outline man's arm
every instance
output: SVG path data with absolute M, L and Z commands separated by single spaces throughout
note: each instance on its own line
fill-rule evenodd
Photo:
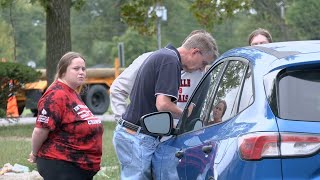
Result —
M 171 97 L 165 95 L 159 94 L 156 99 L 156 106 L 158 111 L 168 111 L 172 113 L 173 117 L 178 119 L 181 115 L 182 113 L 182 109 L 179 108 L 176 104 L 171 101 Z
M 110 88 L 110 90 L 111 108 L 114 114 L 116 120 L 120 119 L 122 115 L 125 111 L 127 107 L 127 100 L 132 90 L 134 82 L 136 78 L 137 73 L 139 70 L 141 66 L 144 61 L 153 52 L 149 52 L 143 54 L 133 61 L 131 65 L 122 72 L 113 82 Z

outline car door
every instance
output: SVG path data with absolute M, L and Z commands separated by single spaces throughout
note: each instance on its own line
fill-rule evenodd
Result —
M 192 134 L 187 132 L 193 131 L 198 120 L 204 115 L 200 107 L 205 107 L 209 105 L 210 101 L 209 100 L 212 96 L 221 73 L 226 63 L 222 62 L 217 65 L 209 71 L 201 81 L 199 86 L 197 88 L 198 90 L 194 92 L 192 100 L 188 102 L 187 107 L 179 121 L 178 127 L 181 135 L 176 136 L 160 144 L 155 152 L 152 160 L 153 168 L 153 172 L 156 179 L 186 179 L 186 164 L 185 151 L 187 146 L 199 146 L 201 149 L 202 143 Z M 191 121 L 188 124 L 181 121 Z M 202 129 L 202 124 L 198 127 Z
M 179 135 L 172 138 L 165 142 L 160 144 L 155 154 L 153 161 L 154 168 L 153 170 L 157 179 L 209 179 L 214 178 L 214 163 L 221 160 L 228 145 L 229 141 L 228 137 L 223 136 L 228 124 L 226 122 L 236 114 L 238 110 L 238 102 L 240 95 L 240 91 L 245 78 L 244 74 L 248 71 L 248 66 L 246 62 L 227 58 L 226 60 L 212 67 L 206 74 L 195 91 L 187 105 L 190 108 L 186 108 L 178 125 L 179 131 Z M 223 117 L 223 121 L 216 124 L 206 124 L 212 115 L 211 110 L 215 103 L 223 98 L 226 98 L 228 108 Z M 252 96 L 248 98 L 252 100 Z
M 238 106 L 238 101 L 244 77 L 247 70 L 247 63 L 238 60 L 228 59 L 219 80 L 215 85 L 216 86 L 208 98 L 206 98 L 207 102 L 203 103 L 203 106 L 198 109 L 201 112 L 199 116 L 202 122 L 202 127 L 198 130 L 194 129 L 187 135 L 191 138 L 187 141 L 185 141 L 186 146 L 184 150 L 186 179 L 194 179 L 198 180 L 203 179 L 214 179 L 214 163 L 218 161 L 217 156 L 221 157 L 229 143 L 229 138 L 225 136 L 224 131 L 230 130 L 229 124 L 226 122 L 237 114 Z M 215 107 L 217 107 L 220 102 L 225 102 L 221 111 L 225 111 L 221 115 L 221 121 L 214 122 L 214 116 L 219 116 L 215 111 Z M 183 121 L 186 125 L 184 126 L 191 126 L 187 117 L 187 120 Z

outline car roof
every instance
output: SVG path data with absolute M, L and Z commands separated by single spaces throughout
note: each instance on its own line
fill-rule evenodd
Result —
M 307 64 L 320 63 L 320 40 L 310 40 L 308 41 L 297 41 L 279 42 L 260 45 L 254 46 L 249 46 L 237 48 L 232 49 L 221 55 L 219 59 L 223 59 L 227 57 L 242 57 L 248 59 L 253 65 L 262 70 L 266 73 L 277 69 L 289 66 L 300 64 Z

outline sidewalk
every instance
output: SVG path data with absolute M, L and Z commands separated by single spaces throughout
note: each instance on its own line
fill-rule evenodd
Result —
M 21 124 L 34 124 L 36 120 L 36 118 L 34 117 L 22 117 L 18 118 L 11 118 L 3 119 L 5 118 L 0 118 L 0 126 L 7 126 Z M 115 116 L 107 114 L 109 115 L 97 115 L 95 116 L 102 120 L 100 121 L 114 121 L 114 117 Z

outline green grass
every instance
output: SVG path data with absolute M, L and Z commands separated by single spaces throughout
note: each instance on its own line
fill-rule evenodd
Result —
M 13 126 L 0 126 L 0 142 L 1 146 L 0 153 L 0 166 L 2 167 L 5 163 L 9 163 L 13 165 L 16 163 L 29 167 L 31 171 L 36 169 L 35 164 L 32 164 L 27 161 L 28 156 L 31 150 L 31 136 L 34 126 L 35 125 L 17 125 Z M 120 179 L 120 170 L 118 161 L 113 147 L 112 140 L 115 123 L 113 122 L 103 122 L 104 126 L 103 145 L 103 152 L 102 161 L 101 165 L 102 169 L 94 178 L 96 180 L 109 179 L 116 180 Z
M 33 117 L 33 114 L 30 109 L 28 109 L 24 108 L 23 113 L 22 111 L 21 117 Z

